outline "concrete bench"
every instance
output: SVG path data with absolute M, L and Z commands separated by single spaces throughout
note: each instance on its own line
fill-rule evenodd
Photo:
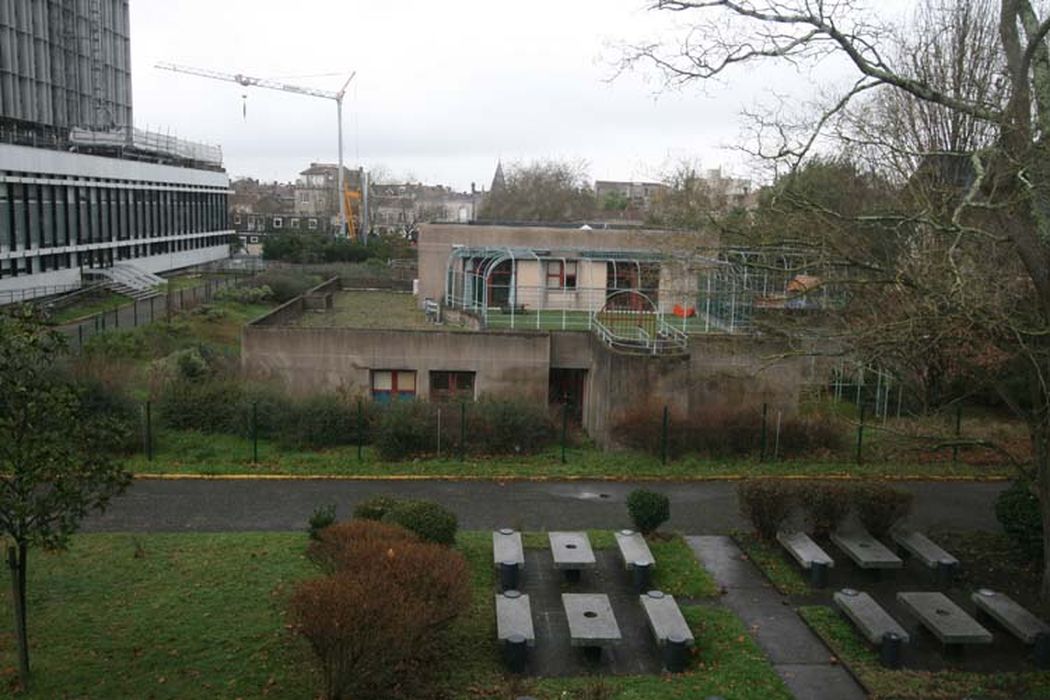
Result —
M 899 592 L 897 596 L 898 601 L 946 646 L 959 648 L 963 645 L 976 644 L 990 644 L 993 640 L 992 634 L 945 595 L 938 592 Z
M 550 547 L 555 568 L 564 572 L 567 580 L 572 581 L 579 581 L 581 570 L 595 568 L 597 564 L 595 556 L 586 532 L 557 532 L 553 531 L 548 533 Z
M 891 536 L 898 547 L 899 551 L 913 556 L 927 567 L 936 571 L 938 584 L 945 585 L 953 579 L 960 562 L 953 556 L 920 532 L 912 530 L 895 529 L 891 532 Z
M 503 644 L 504 658 L 507 665 L 512 672 L 521 673 L 524 669 L 526 657 L 526 648 L 535 646 L 535 635 L 529 596 L 514 590 L 510 590 L 495 596 L 497 629 L 497 638 Z
M 869 594 L 851 589 L 843 589 L 833 594 L 833 600 L 836 606 L 846 617 L 850 619 L 867 640 L 880 648 L 880 659 L 884 665 L 890 668 L 897 668 L 900 664 L 900 646 L 910 641 L 909 636 L 904 628 L 877 603 Z
M 797 532 L 779 531 L 776 536 L 778 540 L 799 564 L 802 568 L 810 572 L 810 582 L 814 587 L 821 588 L 827 585 L 827 570 L 834 567 L 834 560 L 805 533 Z
M 1050 626 L 1008 596 L 988 589 L 981 589 L 970 596 L 979 613 L 993 619 L 1027 645 L 1035 645 L 1035 662 L 1041 668 L 1046 668 L 1050 663 Z
M 569 629 L 571 646 L 584 648 L 585 653 L 593 660 L 600 658 L 602 648 L 621 642 L 622 637 L 608 597 L 604 594 L 581 594 L 563 593 L 561 597 Z
M 615 537 L 625 568 L 632 573 L 635 590 L 640 593 L 650 590 L 651 570 L 655 567 L 655 560 L 643 535 L 635 531 L 629 530 L 620 530 L 615 533 Z
M 649 627 L 662 650 L 664 666 L 669 672 L 681 672 L 685 670 L 688 658 L 688 648 L 694 644 L 694 638 L 690 628 L 673 597 L 654 590 L 640 596 L 640 600 L 646 613 Z
M 520 576 L 525 564 L 521 533 L 509 528 L 503 528 L 492 533 L 494 566 L 499 569 L 501 590 L 515 589 L 519 587 Z
M 857 566 L 863 569 L 873 570 L 898 569 L 903 567 L 903 561 L 889 549 L 865 530 L 844 532 L 832 532 L 831 537 L 832 542 L 852 559 Z

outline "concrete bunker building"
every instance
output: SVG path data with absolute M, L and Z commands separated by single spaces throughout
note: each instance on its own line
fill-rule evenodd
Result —
M 0 304 L 73 290 L 89 277 L 117 279 L 131 286 L 158 283 L 157 273 L 228 258 L 230 232 L 227 220 L 228 177 L 222 168 L 221 149 L 133 128 L 128 0 L 8 0 L 0 3 Z
M 294 394 L 340 391 L 380 402 L 418 398 L 439 401 L 509 396 L 569 405 L 575 418 L 599 444 L 615 444 L 612 427 L 624 413 L 650 404 L 682 413 L 713 403 L 769 405 L 794 411 L 804 387 L 823 380 L 823 370 L 812 358 L 784 356 L 782 344 L 751 332 L 756 299 L 780 299 L 779 310 L 787 309 L 783 294 L 790 279 L 744 278 L 715 240 L 675 231 L 433 223 L 420 226 L 418 294 L 341 289 L 334 278 L 245 327 L 241 360 L 248 373 L 281 381 Z

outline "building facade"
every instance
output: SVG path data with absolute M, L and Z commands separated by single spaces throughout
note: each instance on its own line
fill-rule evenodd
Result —
M 219 148 L 133 129 L 128 0 L 5 0 L 0 3 L 0 294 L 0 303 L 48 295 L 78 287 L 90 272 L 122 267 L 124 275 L 147 280 L 154 274 L 218 260 L 229 256 L 228 183 Z

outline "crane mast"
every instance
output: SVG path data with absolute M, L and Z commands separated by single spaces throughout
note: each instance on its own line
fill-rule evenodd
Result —
M 337 200 L 340 205 L 340 236 L 347 236 L 348 208 L 348 200 L 345 195 L 344 170 L 343 164 L 342 103 L 347 87 L 357 72 L 352 72 L 338 91 L 333 92 L 240 74 L 234 74 L 187 66 L 166 62 L 158 62 L 155 68 L 217 80 L 236 83 L 244 87 L 256 87 L 275 90 L 336 101 L 337 110 L 338 134 L 338 159 Z M 362 211 L 362 236 L 367 243 L 367 211 Z

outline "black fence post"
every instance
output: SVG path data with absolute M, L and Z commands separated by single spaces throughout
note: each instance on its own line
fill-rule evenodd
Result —
M 252 429 L 253 453 L 252 464 L 258 464 L 258 417 L 257 412 L 258 402 L 253 400 L 252 405 Z
M 564 464 L 567 462 L 566 455 L 567 431 L 568 427 L 568 401 L 563 402 L 562 419 L 561 444 L 561 463 Z
M 77 327 L 78 341 L 78 350 L 82 350 L 84 345 L 83 330 L 83 324 L 78 323 Z
M 661 439 L 661 463 L 665 466 L 667 462 L 668 444 L 669 420 L 669 409 L 666 404 L 663 409 Z
M 461 402 L 460 441 L 460 460 L 465 462 L 466 448 L 466 401 Z
M 114 310 L 114 327 L 115 329 L 119 329 L 120 325 L 119 324 L 119 311 L 120 311 L 119 307 L 115 309 Z
M 139 324 L 138 313 L 138 300 L 135 300 L 133 304 L 133 327 L 137 328 Z
M 768 403 L 764 402 L 762 408 L 762 419 L 760 439 L 761 451 L 761 461 L 765 461 L 767 454 L 767 427 Z
M 860 407 L 860 418 L 858 427 L 856 451 L 856 462 L 858 465 L 862 463 L 862 450 L 865 414 L 866 405 L 862 403 Z
M 359 462 L 363 460 L 364 424 L 363 413 L 363 403 L 360 397 L 357 401 L 357 457 Z
M 957 466 L 958 460 L 958 453 L 959 449 L 958 442 L 961 436 L 961 405 L 957 405 L 955 419 L 955 443 L 952 448 L 952 464 L 953 468 Z
M 154 309 L 154 303 L 156 296 L 150 298 L 150 312 L 149 316 L 151 325 L 154 321 L 155 314 Z
M 151 462 L 153 461 L 153 448 L 152 429 L 151 406 L 151 401 L 147 400 L 145 404 L 145 444 L 147 460 Z

